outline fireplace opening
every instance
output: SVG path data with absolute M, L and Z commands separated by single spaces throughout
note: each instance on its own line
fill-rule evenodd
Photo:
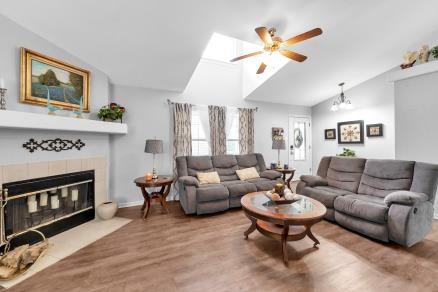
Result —
M 3 245 L 12 238 L 14 238 L 10 245 L 15 246 L 27 243 L 31 244 L 36 242 L 40 239 L 32 232 L 25 232 L 31 229 L 36 229 L 43 233 L 47 238 L 86 222 L 94 219 L 95 215 L 94 192 L 94 170 L 91 170 L 28 180 L 8 183 L 2 185 L 1 208 L 1 245 Z

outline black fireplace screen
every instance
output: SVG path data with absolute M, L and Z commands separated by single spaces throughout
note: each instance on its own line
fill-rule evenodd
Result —
M 85 218 L 90 220 L 94 218 L 94 171 L 85 171 L 42 178 L 4 184 L 2 190 L 8 194 L 3 196 L 7 203 L 4 209 L 5 229 L 3 232 L 6 237 L 14 234 L 19 234 L 29 229 L 38 229 L 48 236 L 58 233 L 64 230 L 83 223 Z M 74 222 L 76 217 L 79 222 Z

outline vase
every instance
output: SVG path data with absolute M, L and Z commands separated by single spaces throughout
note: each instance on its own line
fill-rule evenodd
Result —
M 97 207 L 97 215 L 103 220 L 105 220 L 112 219 L 115 215 L 117 211 L 118 207 L 117 203 L 115 202 L 108 201 L 101 204 Z

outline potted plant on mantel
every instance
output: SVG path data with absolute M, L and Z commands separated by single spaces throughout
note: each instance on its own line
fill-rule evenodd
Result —
M 98 115 L 99 118 L 104 121 L 108 121 L 112 122 L 118 120 L 122 123 L 122 119 L 124 114 L 127 110 L 125 108 L 116 103 L 111 103 L 108 105 L 104 106 L 99 110 Z

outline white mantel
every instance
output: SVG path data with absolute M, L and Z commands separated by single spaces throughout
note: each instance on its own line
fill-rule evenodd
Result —
M 63 131 L 84 132 L 116 134 L 127 134 L 128 129 L 127 124 L 107 122 L 87 119 L 81 119 L 68 117 L 55 116 L 40 114 L 16 111 L 2 110 L 4 111 L 0 111 L 0 128 L 47 130 Z
M 389 80 L 393 82 L 418 76 L 438 71 L 438 61 L 434 60 L 423 64 L 415 65 L 413 67 L 405 69 L 402 70 L 402 69 L 395 71 L 390 75 Z

